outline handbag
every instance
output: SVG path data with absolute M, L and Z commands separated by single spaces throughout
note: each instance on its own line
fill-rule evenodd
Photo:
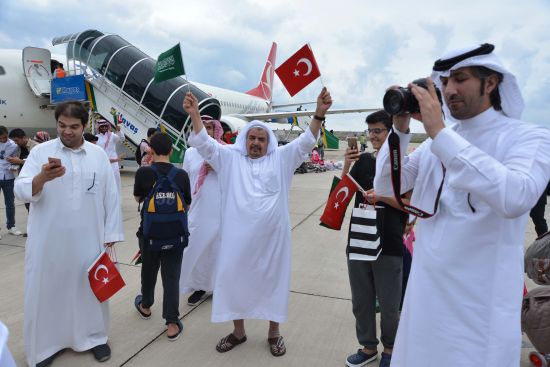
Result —
M 350 223 L 349 237 L 347 251 L 349 260 L 370 261 L 376 261 L 382 250 L 380 242 L 380 235 L 377 226 L 376 217 L 377 219 L 376 204 L 371 205 L 366 202 L 360 204 L 357 208 L 353 207 Z

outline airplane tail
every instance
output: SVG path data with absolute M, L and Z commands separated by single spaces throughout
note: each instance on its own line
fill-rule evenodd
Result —
M 272 97 L 272 89 L 275 63 L 276 59 L 276 54 L 277 44 L 273 42 L 271 49 L 260 80 L 259 84 L 254 88 L 246 92 L 246 94 L 258 97 L 267 100 L 271 103 Z

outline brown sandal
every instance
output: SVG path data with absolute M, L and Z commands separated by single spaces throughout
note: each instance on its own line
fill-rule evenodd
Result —
M 286 352 L 286 347 L 282 336 L 277 337 L 273 338 L 268 338 L 268 343 L 270 347 L 270 351 L 272 355 L 276 357 L 283 356 Z
M 241 339 L 237 339 L 237 337 L 231 333 L 231 334 L 228 335 L 222 338 L 216 346 L 216 350 L 221 353 L 223 353 L 229 351 L 235 347 L 237 345 L 244 343 L 247 339 L 246 335 Z

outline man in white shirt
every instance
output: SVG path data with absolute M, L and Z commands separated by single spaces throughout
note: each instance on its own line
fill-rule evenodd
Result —
M 420 105 L 420 114 L 414 117 L 422 121 L 429 138 L 407 157 L 401 156 L 401 193 L 414 188 L 410 206 L 431 213 L 437 201 L 435 215 L 418 221 L 414 257 L 392 359 L 391 367 L 455 366 L 516 367 L 520 364 L 521 335 L 520 320 L 523 283 L 523 243 L 529 211 L 545 189 L 550 177 L 550 133 L 547 129 L 520 121 L 523 101 L 515 76 L 507 70 L 493 52 L 494 45 L 486 44 L 476 47 L 450 52 L 434 64 L 432 80 L 428 80 L 427 89 L 414 85 L 408 85 Z M 399 165 L 390 165 L 390 158 L 408 150 L 410 113 L 394 116 L 394 132 L 400 140 L 401 147 L 390 152 L 386 142 L 378 155 L 374 187 L 377 196 L 393 196 L 390 169 L 395 170 Z M 455 125 L 446 128 L 433 82 L 442 90 L 446 115 L 457 121 Z
M 88 120 L 88 111 L 78 102 L 66 102 L 57 106 L 55 113 L 58 138 L 38 145 L 31 151 L 15 184 L 15 193 L 20 200 L 31 203 L 28 225 L 28 239 L 26 245 L 25 268 L 24 336 L 28 366 L 48 366 L 63 348 L 70 348 L 78 352 L 91 350 L 97 361 L 102 362 L 110 358 L 111 352 L 108 343 L 109 311 L 108 302 L 100 303 L 92 291 L 89 283 L 87 270 L 104 248 L 124 239 L 119 196 L 116 189 L 114 176 L 107 156 L 101 148 L 83 140 L 83 131 Z

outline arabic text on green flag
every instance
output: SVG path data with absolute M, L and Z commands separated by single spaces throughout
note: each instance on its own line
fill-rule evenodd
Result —
M 157 62 L 155 66 L 155 75 L 154 79 L 155 83 L 157 83 L 174 78 L 181 75 L 184 75 L 185 73 L 183 62 L 181 54 L 180 44 L 178 43 L 177 45 L 159 55 Z

